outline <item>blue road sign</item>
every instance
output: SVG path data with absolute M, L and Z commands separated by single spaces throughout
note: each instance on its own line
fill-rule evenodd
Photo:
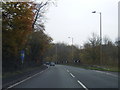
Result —
M 21 50 L 21 56 L 22 64 L 24 62 L 25 52 L 24 50 Z

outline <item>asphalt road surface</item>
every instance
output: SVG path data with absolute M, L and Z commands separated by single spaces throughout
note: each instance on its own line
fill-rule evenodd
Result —
M 9 88 L 85 88 L 83 89 L 88 90 L 88 88 L 118 88 L 118 76 L 117 74 L 99 71 L 93 70 L 89 70 L 75 67 L 62 65 L 58 65 L 54 66 L 48 66 L 49 68 L 26 79 L 19 82 L 15 84 L 10 86 Z

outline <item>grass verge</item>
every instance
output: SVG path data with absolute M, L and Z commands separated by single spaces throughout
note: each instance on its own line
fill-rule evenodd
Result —
M 120 69 L 119 71 L 118 67 L 114 67 L 110 66 L 112 67 L 108 66 L 103 66 L 93 65 L 89 66 L 91 65 L 82 65 L 78 64 L 80 65 L 76 64 L 61 64 L 64 65 L 73 66 L 82 68 L 87 69 L 93 70 L 106 71 L 119 72 L 120 72 Z

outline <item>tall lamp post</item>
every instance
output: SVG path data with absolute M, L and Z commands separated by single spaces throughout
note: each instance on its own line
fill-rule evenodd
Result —
M 56 50 L 55 52 L 56 54 L 56 58 L 55 62 L 56 60 L 57 62 L 57 43 L 55 49 L 56 47 L 55 51 Z
M 72 39 L 72 62 L 73 60 L 73 37 L 67 37 L 70 38 Z
M 92 11 L 94 12 L 91 13 L 98 13 L 100 16 L 100 63 L 102 66 L 102 18 L 101 20 L 102 17 L 101 12 Z

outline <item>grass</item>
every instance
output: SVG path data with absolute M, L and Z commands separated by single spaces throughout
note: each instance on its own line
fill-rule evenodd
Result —
M 93 70 L 106 71 L 119 72 L 120 72 L 120 69 L 119 71 L 118 67 L 116 67 L 110 66 L 112 67 L 108 66 L 103 66 L 91 65 L 93 66 L 87 65 L 82 65 L 70 64 L 62 64 L 64 65 L 73 66 L 82 68 L 87 69 Z
M 2 78 L 7 78 L 5 77 L 13 76 L 24 72 L 20 71 L 16 71 L 14 72 L 7 72 L 2 74 Z

